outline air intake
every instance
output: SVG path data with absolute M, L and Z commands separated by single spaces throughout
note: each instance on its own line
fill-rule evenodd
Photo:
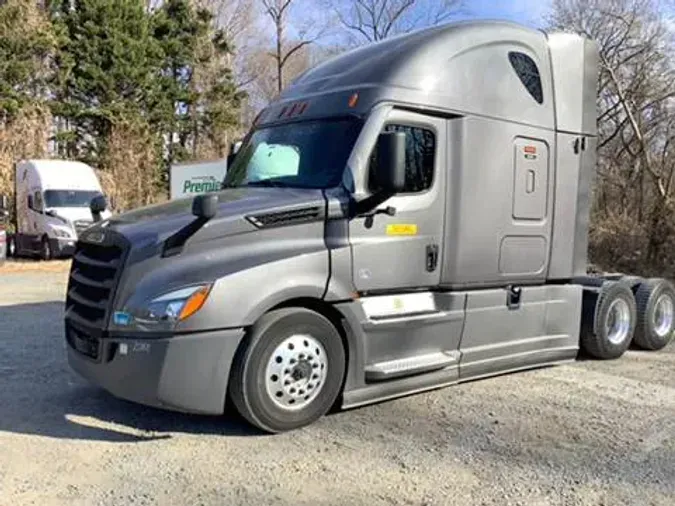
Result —
M 310 207 L 249 216 L 247 218 L 252 224 L 259 228 L 266 228 L 286 226 L 317 221 L 322 220 L 322 209 L 318 206 Z

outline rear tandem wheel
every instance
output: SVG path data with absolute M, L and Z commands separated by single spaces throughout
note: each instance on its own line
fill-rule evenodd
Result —
M 598 359 L 616 359 L 623 355 L 630 345 L 635 332 L 637 321 L 637 304 L 629 285 L 620 281 L 608 281 L 603 283 L 596 295 L 591 292 L 586 292 L 583 303 L 582 323 L 580 337 L 580 344 L 582 349 L 591 356 Z
M 636 291 L 637 313 L 637 325 L 634 340 L 635 344 L 646 350 L 659 350 L 665 347 L 673 338 L 675 325 L 675 288 L 668 280 L 657 278 L 653 278 L 642 281 Z

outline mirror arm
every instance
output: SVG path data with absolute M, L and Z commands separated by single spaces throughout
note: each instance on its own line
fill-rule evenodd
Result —
M 177 255 L 181 253 L 186 242 L 194 235 L 209 221 L 216 215 L 218 201 L 215 194 L 202 194 L 194 197 L 192 204 L 192 212 L 196 217 L 193 221 L 187 224 L 165 240 L 162 249 L 161 257 L 167 257 Z
M 394 195 L 394 192 L 381 191 L 353 203 L 352 207 L 351 218 L 358 217 L 365 217 L 372 220 L 376 214 L 386 214 L 390 216 L 395 216 L 396 212 L 396 207 L 388 206 L 382 210 L 377 207 Z
M 168 257 L 180 254 L 187 240 L 203 227 L 209 220 L 209 218 L 198 217 L 179 230 L 174 234 L 165 240 L 162 250 L 162 257 Z

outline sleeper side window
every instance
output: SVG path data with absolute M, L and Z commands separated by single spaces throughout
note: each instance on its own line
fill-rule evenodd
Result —
M 435 134 L 432 130 L 420 127 L 394 124 L 385 125 L 384 132 L 404 132 L 406 137 L 406 179 L 404 193 L 418 193 L 429 189 L 433 182 L 435 164 L 436 144 Z M 370 192 L 376 192 L 378 188 L 374 179 L 375 168 L 377 161 L 377 147 L 370 156 L 369 166 L 368 187 Z
M 512 66 L 524 86 L 537 103 L 542 104 L 544 99 L 541 79 L 538 68 L 534 60 L 524 53 L 518 52 L 510 52 L 508 56 Z

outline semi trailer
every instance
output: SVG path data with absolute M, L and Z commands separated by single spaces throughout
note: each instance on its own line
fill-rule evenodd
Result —
M 675 291 L 670 281 L 632 276 L 587 274 L 589 213 L 596 158 L 596 98 L 599 50 L 593 41 L 575 34 L 544 32 L 505 22 L 469 21 L 428 28 L 346 52 L 305 72 L 263 111 L 231 157 L 221 190 L 138 209 L 99 221 L 78 238 L 68 284 L 65 319 L 68 362 L 76 372 L 122 399 L 175 411 L 217 415 L 232 407 L 257 428 L 272 433 L 308 426 L 333 409 L 345 409 L 509 372 L 575 361 L 582 351 L 598 359 L 617 359 L 633 344 L 649 351 L 663 348 L 672 339 Z

